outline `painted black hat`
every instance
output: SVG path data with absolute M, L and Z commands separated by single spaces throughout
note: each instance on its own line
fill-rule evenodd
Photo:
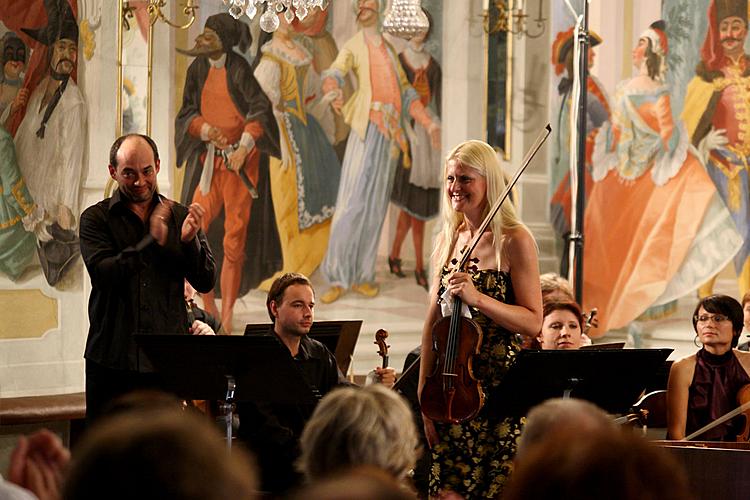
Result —
M 68 0 L 43 0 L 48 17 L 48 25 L 39 29 L 22 28 L 22 31 L 34 39 L 45 45 L 50 46 L 60 39 L 68 39 L 78 44 L 79 29 Z

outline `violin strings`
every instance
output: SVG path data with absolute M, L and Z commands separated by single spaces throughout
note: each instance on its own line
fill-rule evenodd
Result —
M 445 365 L 446 367 L 446 373 L 452 374 L 455 373 L 455 360 L 457 348 L 457 342 L 460 320 L 460 316 L 455 311 L 460 311 L 462 304 L 460 298 L 454 296 L 454 311 L 451 319 L 447 344 Z M 448 387 L 452 387 L 453 383 L 453 376 L 448 376 Z

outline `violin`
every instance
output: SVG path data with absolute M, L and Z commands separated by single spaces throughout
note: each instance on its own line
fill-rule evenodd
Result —
M 480 412 L 485 400 L 484 392 L 472 369 L 472 358 L 480 351 L 482 339 L 482 328 L 473 320 L 462 315 L 462 300 L 458 297 L 453 297 L 453 310 L 451 316 L 440 318 L 432 327 L 432 349 L 435 354 L 435 365 L 429 369 L 420 398 L 420 405 L 425 416 L 437 422 L 458 423 L 474 418 Z M 469 261 L 478 262 L 470 257 L 493 218 L 499 210 L 523 172 L 551 132 L 551 128 L 548 124 L 538 137 L 519 168 L 501 195 L 496 201 L 477 231 L 471 243 L 460 251 L 461 256 L 460 261 L 454 259 L 454 273 L 470 269 L 466 267 Z
M 736 436 L 736 442 L 746 442 L 750 441 L 750 384 L 746 384 L 738 391 L 737 398 L 737 402 L 740 408 L 744 408 L 742 412 L 745 421 L 743 431 Z
M 706 432 L 731 419 L 738 415 L 743 414 L 745 418 L 745 424 L 744 429 L 741 433 L 737 435 L 735 440 L 738 442 L 746 442 L 750 440 L 750 384 L 746 384 L 738 390 L 737 401 L 739 406 L 689 435 L 684 438 L 684 441 L 690 441 Z
M 592 308 L 590 312 L 585 315 L 585 323 L 583 327 L 583 334 L 589 335 L 587 334 L 593 326 L 594 320 L 598 313 L 598 308 Z
M 195 314 L 193 308 L 197 306 L 193 299 L 185 299 L 186 310 L 187 314 L 188 322 L 188 328 L 191 328 L 196 319 Z
M 382 359 L 382 368 L 388 368 L 389 362 L 388 350 L 390 346 L 385 342 L 389 334 L 385 329 L 378 329 L 375 335 L 375 344 L 379 346 L 378 354 Z
M 482 328 L 472 319 L 464 317 L 461 313 L 462 303 L 460 297 L 454 297 L 452 316 L 440 318 L 432 327 L 433 349 L 436 353 L 436 362 L 432 373 L 427 376 L 420 400 L 422 411 L 429 418 L 436 421 L 457 423 L 474 418 L 483 407 L 485 396 L 483 390 L 472 370 L 472 359 L 480 350 L 482 338 Z

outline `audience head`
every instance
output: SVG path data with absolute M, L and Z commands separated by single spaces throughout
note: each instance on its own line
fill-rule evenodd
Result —
M 598 429 L 587 432 L 550 432 L 540 441 L 528 449 L 516 462 L 513 474 L 503 496 L 504 500 L 573 498 L 581 500 L 591 500 L 605 498 L 612 500 L 682 500 L 692 498 L 688 485 L 685 471 L 665 449 L 653 446 L 637 435 L 627 430 Z
M 62 498 L 66 500 L 80 500 L 106 498 L 114 500 L 149 499 L 191 500 L 248 499 L 255 498 L 256 485 L 252 460 L 240 448 L 234 448 L 230 454 L 221 435 L 205 416 L 171 410 L 158 409 L 154 410 L 132 410 L 111 417 L 92 428 L 74 452 L 73 459 L 64 486 Z
M 558 274 L 553 272 L 541 274 L 540 277 L 540 282 L 543 302 L 552 301 L 556 301 L 560 302 L 565 301 L 575 301 L 574 291 L 569 281 Z
M 573 398 L 566 399 L 560 398 L 555 398 L 546 401 L 533 408 L 527 415 L 527 420 L 517 446 L 516 460 L 520 460 L 529 450 L 552 434 L 573 434 L 581 438 L 594 431 L 609 432 L 616 432 L 618 428 L 611 417 L 596 405 L 587 401 Z
M 560 350 L 579 349 L 583 342 L 582 334 L 583 332 L 582 328 L 584 323 L 582 313 L 577 303 L 573 302 L 545 302 L 543 309 L 543 321 L 542 330 L 538 338 L 541 348 L 547 350 Z
M 700 300 L 695 308 L 692 320 L 694 331 L 700 336 L 699 326 L 702 326 L 702 322 L 698 319 L 702 316 L 713 317 L 711 322 L 718 325 L 719 329 L 728 328 L 731 322 L 731 347 L 737 347 L 744 323 L 744 319 L 743 308 L 737 300 L 727 295 L 711 295 Z M 721 316 L 725 317 L 724 321 L 716 322 L 716 316 Z
M 139 389 L 121 395 L 110 401 L 104 409 L 104 415 L 108 417 L 133 412 L 135 413 L 154 410 L 180 412 L 183 410 L 183 401 L 173 394 L 156 389 Z
M 267 295 L 266 304 L 268 313 L 271 320 L 275 323 L 277 315 L 273 312 L 281 305 L 285 298 L 286 291 L 291 287 L 308 287 L 314 294 L 314 290 L 311 282 L 307 277 L 299 273 L 285 273 L 277 278 L 272 284 Z
M 416 462 L 418 451 L 418 436 L 411 411 L 406 401 L 396 392 L 375 384 L 364 388 L 343 387 L 332 391 L 319 403 L 303 431 L 300 444 L 301 452 L 299 467 L 308 480 L 315 480 L 354 466 L 373 466 L 385 471 L 398 480 L 405 478 Z
M 350 469 L 337 473 L 315 482 L 301 489 L 297 494 L 292 497 L 293 500 L 413 500 L 417 497 L 405 488 L 402 482 L 398 481 L 388 474 L 380 469 L 367 466 L 363 466 Z

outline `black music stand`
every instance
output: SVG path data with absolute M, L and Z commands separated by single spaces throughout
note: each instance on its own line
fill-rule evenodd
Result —
M 585 350 L 593 350 L 616 349 L 624 349 L 625 346 L 625 342 L 610 342 L 608 343 L 603 343 L 587 345 L 581 346 L 580 349 Z
M 273 336 L 208 336 L 139 334 L 134 336 L 137 347 L 137 361 L 139 369 L 154 370 L 163 388 L 187 399 L 224 400 L 222 407 L 226 414 L 227 444 L 231 447 L 232 430 L 231 426 L 235 401 L 259 401 L 283 404 L 313 404 L 317 402 L 316 396 L 298 368 L 288 350 Z
M 505 415 L 523 416 L 533 407 L 547 399 L 559 397 L 572 397 L 587 400 L 614 414 L 626 412 L 639 397 L 651 379 L 674 349 L 656 349 L 554 350 L 524 350 L 519 353 L 516 361 L 498 388 L 490 390 L 488 404 L 490 411 Z
M 352 357 L 363 321 L 361 320 L 337 320 L 335 321 L 315 321 L 310 329 L 309 336 L 314 339 L 322 343 L 333 353 L 339 368 L 344 375 L 348 372 Z M 260 324 L 247 324 L 245 330 L 244 335 L 267 335 L 272 327 L 272 323 L 262 323 Z

